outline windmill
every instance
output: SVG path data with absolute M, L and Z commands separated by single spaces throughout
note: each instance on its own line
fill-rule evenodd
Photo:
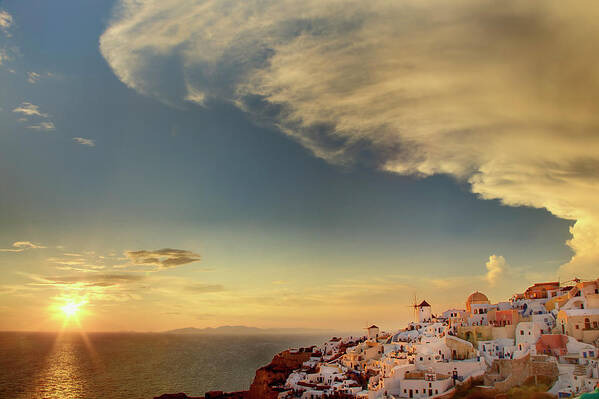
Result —
M 407 306 L 410 307 L 413 309 L 413 318 L 414 322 L 418 322 L 418 299 L 416 293 L 414 293 L 413 296 L 412 304 Z

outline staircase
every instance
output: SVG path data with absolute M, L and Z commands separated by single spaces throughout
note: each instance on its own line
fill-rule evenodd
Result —
M 573 375 L 578 376 L 587 376 L 588 374 L 588 367 L 587 365 L 583 365 L 577 364 L 574 369 Z

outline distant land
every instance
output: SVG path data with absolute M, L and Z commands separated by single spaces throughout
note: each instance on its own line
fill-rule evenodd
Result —
M 331 330 L 321 329 L 297 328 L 265 328 L 251 327 L 240 325 L 235 326 L 225 326 L 200 328 L 190 327 L 183 328 L 165 331 L 164 333 L 171 334 L 206 334 L 239 335 L 256 335 L 279 334 L 306 334 L 318 335 L 322 334 L 326 335 L 335 334 L 346 334 L 339 332 L 335 332 Z

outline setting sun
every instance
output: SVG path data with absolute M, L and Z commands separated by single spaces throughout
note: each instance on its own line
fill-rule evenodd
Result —
M 67 302 L 60 308 L 60 309 L 66 318 L 70 318 L 77 315 L 79 313 L 80 313 L 82 307 L 85 303 L 85 301 L 79 301 L 71 300 Z

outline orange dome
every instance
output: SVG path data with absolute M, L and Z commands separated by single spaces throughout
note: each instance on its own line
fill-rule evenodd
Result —
M 488 304 L 490 303 L 488 297 L 484 294 L 480 292 L 477 291 L 473 293 L 467 298 L 466 304 L 466 308 L 469 312 L 472 304 Z

